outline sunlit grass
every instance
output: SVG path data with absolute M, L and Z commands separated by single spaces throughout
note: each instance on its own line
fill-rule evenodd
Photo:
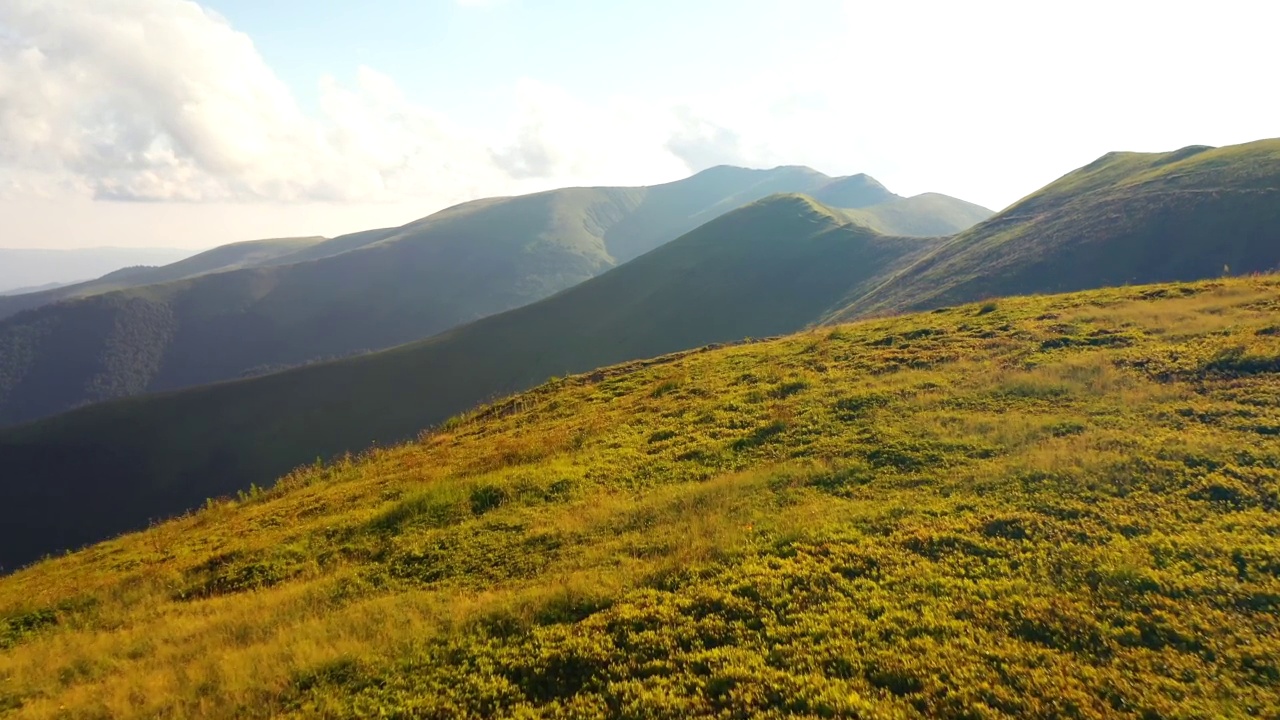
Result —
M 456 419 L 412 444 L 296 471 L 276 486 L 0 579 L 0 709 L 22 717 L 516 716 L 747 717 L 772 713 L 814 717 L 1250 717 L 1280 709 L 1280 378 L 1277 374 L 1276 277 L 1013 300 L 852 325 L 564 379 Z

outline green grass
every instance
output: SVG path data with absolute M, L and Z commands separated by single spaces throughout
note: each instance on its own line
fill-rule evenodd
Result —
M 1048 185 L 986 221 L 962 233 L 905 272 L 831 316 L 835 322 L 893 311 L 924 309 L 996 296 L 1069 291 L 1119 285 L 1208 278 L 1223 275 L 1275 271 L 1280 263 L 1280 139 L 1219 148 L 1192 147 L 1169 153 L 1110 153 Z
M 819 330 L 762 342 L 687 352 L 565 377 L 457 418 L 416 442 L 297 470 L 269 489 L 0 578 L 0 709 L 18 717 L 611 717 L 1252 718 L 1280 714 L 1280 442 L 1280 277 L 1262 277 L 1022 298 Z
M 0 486 L 0 564 L 10 568 L 43 553 L 94 541 L 200 505 L 204 499 L 267 483 L 296 465 L 407 438 L 496 396 L 531 387 L 557 375 L 715 343 L 794 332 L 937 243 L 926 239 L 886 238 L 846 221 L 839 213 L 801 196 L 776 196 L 731 213 L 666 246 L 552 298 L 468 325 L 428 340 L 379 353 L 249 380 L 93 406 L 36 424 L 0 431 L 0 464 L 12 480 Z

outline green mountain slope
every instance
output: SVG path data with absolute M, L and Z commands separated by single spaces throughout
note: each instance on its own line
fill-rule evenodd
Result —
M 12 297 L 0 297 L 0 319 L 6 318 L 19 312 L 64 300 L 101 294 L 117 290 L 172 281 L 209 273 L 262 265 L 320 242 L 324 238 L 308 237 L 260 240 L 235 243 L 215 248 L 171 263 L 158 266 L 137 265 L 114 270 L 94 279 Z
M 891 199 L 872 206 L 846 210 L 845 214 L 853 220 L 886 234 L 921 237 L 954 235 L 957 228 L 971 227 L 991 217 L 992 212 L 983 207 L 934 192 L 910 197 Z M 852 206 L 836 205 L 832 207 L 848 208 Z
M 796 331 L 935 246 L 937 240 L 882 237 L 801 196 L 775 196 L 728 214 L 663 247 L 546 300 L 470 324 L 428 340 L 369 355 L 243 381 L 93 406 L 34 424 L 0 431 L 0 465 L 7 471 L 0 489 L 0 564 L 9 567 L 49 550 L 72 547 L 196 506 L 208 498 L 266 482 L 299 464 L 380 443 L 402 440 L 494 396 L 526 388 L 552 376 L 712 343 Z
M 419 442 L 292 474 L 276 486 L 0 579 L 0 706 L 21 717 L 264 717 L 1099 718 L 1275 717 L 1280 705 L 1280 277 L 1016 299 L 811 332 L 774 341 L 669 356 L 560 380 L 460 419 Z
M 88 403 L 255 375 L 403 344 L 547 297 L 650 250 L 730 210 L 776 192 L 804 190 L 841 182 L 806 168 L 762 170 L 722 167 L 670 184 L 646 188 L 569 188 L 513 198 L 493 198 L 459 205 L 398 228 L 376 230 L 330 239 L 298 241 L 296 247 L 282 248 L 279 241 L 252 257 L 253 268 L 229 269 L 227 255 L 242 263 L 252 245 L 227 246 L 171 267 L 144 271 L 151 275 L 168 273 L 172 282 L 142 285 L 33 309 L 0 321 L 0 425 L 40 418 Z M 961 228 L 968 217 L 951 213 L 950 206 L 920 207 L 904 213 L 899 200 L 860 209 L 859 220 L 889 234 L 914 234 L 915 229 Z M 228 271 L 210 273 L 211 264 Z
M 1227 273 L 1267 272 L 1280 266 L 1280 139 L 1221 148 L 1191 147 L 1167 154 L 1111 153 L 1067 175 L 988 220 L 971 228 L 900 276 L 835 316 L 836 320 L 905 309 L 921 309 L 993 296 L 1064 291 L 1126 284 L 1214 277 Z
M 902 198 L 891 192 L 875 179 L 865 174 L 859 174 L 837 179 L 815 190 L 811 194 L 815 199 L 829 206 L 844 208 L 863 208 Z

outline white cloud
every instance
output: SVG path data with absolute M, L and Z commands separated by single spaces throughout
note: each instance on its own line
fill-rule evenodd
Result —
M 644 103 L 621 97 L 596 105 L 583 102 L 557 87 L 527 79 L 517 82 L 514 92 L 517 106 L 505 138 L 497 143 L 491 155 L 497 166 L 515 178 L 590 184 L 632 184 L 668 180 L 687 172 L 688 166 L 664 147 L 674 131 L 674 115 L 664 105 Z
M 322 80 L 322 118 L 305 117 L 289 91 L 265 63 L 248 37 L 195 3 L 178 0 L 6 0 L 0 3 L 0 23 L 11 31 L 0 39 L 0 135 L 8 140 L 0 147 L 0 178 L 11 189 L 51 193 L 74 188 L 99 198 L 146 200 L 385 200 L 411 195 L 453 195 L 460 199 L 503 180 L 488 162 L 486 145 L 442 118 L 405 100 L 390 79 L 362 67 L 354 87 L 344 87 L 331 79 Z
M 632 184 L 665 181 L 714 164 L 808 164 L 830 173 L 870 172 L 898 192 L 940 191 L 999 206 L 1110 149 L 1160 150 L 1192 143 L 1222 144 L 1275 135 L 1280 97 L 1267 91 L 1279 5 L 1241 0 L 1200 3 L 1083 0 L 1069 5 L 923 0 L 896 2 L 849 0 L 838 44 L 808 47 L 787 66 L 687 97 L 608 97 L 587 102 L 545 82 L 523 79 L 497 94 L 492 107 L 501 131 L 483 135 L 405 97 L 391 78 L 362 67 L 349 85 L 321 78 L 319 112 L 309 117 L 244 34 L 190 0 L 0 0 L 0 194 L 214 202 L 416 202 L 424 211 L 469 198 L 575 184 Z M 455 0 L 463 5 L 486 5 L 503 0 Z
M 392 79 L 363 66 L 351 87 L 327 77 L 320 80 L 320 116 L 305 117 L 289 90 L 271 71 L 248 37 L 197 3 L 179 0 L 0 0 L 0 25 L 11 30 L 0 38 L 0 136 L 10 140 L 0 147 L 0 191 L 50 196 L 71 192 L 107 200 L 386 202 L 419 197 L 435 207 L 476 197 L 559 185 L 670 180 L 688 171 L 686 164 L 664 147 L 675 127 L 671 111 L 622 99 L 595 106 L 582 103 L 554 86 L 522 79 L 509 90 L 515 108 L 505 133 L 484 139 L 407 99 Z

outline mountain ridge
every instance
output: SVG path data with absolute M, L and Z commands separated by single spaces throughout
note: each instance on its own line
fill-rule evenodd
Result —
M 314 365 L 259 378 L 101 404 L 31 424 L 0 430 L 0 462 L 22 481 L 0 486 L 1 525 L 11 529 L 5 539 L 11 565 L 25 534 L 45 535 L 44 548 L 73 546 L 102 533 L 102 524 L 117 530 L 194 506 L 208 497 L 233 492 L 249 482 L 265 483 L 298 464 L 379 443 L 397 442 L 490 398 L 526 388 L 552 376 L 712 343 L 797 331 L 876 278 L 936 244 L 934 239 L 884 237 L 801 195 L 778 195 L 747 205 L 645 255 L 541 301 L 456 328 L 423 341 L 351 359 Z M 56 513 L 31 512 L 63 495 L 99 497 L 81 513 L 64 508 Z M 94 485 L 78 485 L 86 468 L 93 467 Z
M 1077 243 L 1082 228 L 1112 232 L 1119 249 L 1136 247 L 1168 257 L 1176 255 L 1160 238 L 1172 238 L 1200 277 L 1219 277 L 1217 252 L 1223 247 L 1244 248 L 1261 267 L 1280 260 L 1277 208 L 1253 204 L 1252 188 L 1264 193 L 1280 166 L 1275 140 L 1238 147 L 1156 155 L 1111 155 L 1074 172 L 958 238 L 910 239 L 881 236 L 854 210 L 829 209 L 804 195 L 782 194 L 752 203 L 627 264 L 540 302 L 475 322 L 408 346 L 258 379 L 97 406 L 0 432 L 0 462 L 21 479 L 7 493 L 112 493 L 102 503 L 131 498 L 117 513 L 137 524 L 140 513 L 164 516 L 213 495 L 263 482 L 299 463 L 402 438 L 486 399 L 533 385 L 553 375 L 721 341 L 790 332 L 808 325 L 903 309 L 894 294 L 938 265 L 939 250 L 969 247 L 998 230 L 992 248 L 1014 249 L 998 262 L 972 265 L 979 278 L 1007 278 L 1003 267 L 1028 268 L 1026 247 L 1085 248 L 1091 255 L 1046 255 L 1054 266 L 1093 269 L 1088 282 L 1105 285 L 1114 266 L 1099 262 L 1108 242 Z M 72 534 L 25 552 L 75 545 L 119 528 L 93 528 L 90 518 L 3 518 L 15 529 L 26 521 Z M 1245 192 L 1201 192 L 1193 204 L 1148 203 L 1124 188 L 1149 186 L 1183 189 L 1235 187 Z M 931 279 L 918 302 L 935 308 L 952 281 L 972 283 L 972 276 L 961 273 Z M 1031 272 L 1023 277 L 1035 293 L 1053 292 L 1057 276 Z M 66 479 L 86 476 L 92 466 L 104 486 L 59 490 Z M 1099 208 L 1098 198 L 1119 215 L 1079 216 L 1078 207 Z M 38 495 L 0 503 L 13 508 L 39 506 Z M 1252 213 L 1237 219 L 1242 196 Z M 165 494 L 185 483 L 187 495 Z M 992 296 L 983 289 L 974 300 Z
M 300 237 L 244 241 L 216 247 L 162 266 L 140 265 L 122 267 L 93 279 L 69 283 L 47 291 L 28 293 L 15 297 L 0 298 L 0 320 L 26 310 L 62 301 L 69 300 L 147 285 L 176 281 L 214 272 L 254 266 L 276 256 L 293 252 L 302 246 L 322 240 L 318 237 Z
M 1195 279 L 1233 273 L 1267 272 L 1280 265 L 1280 138 L 1218 148 L 1195 146 L 1167 153 L 1109 153 L 1070 173 L 961 234 L 876 291 L 833 316 L 834 320 L 846 320 L 866 314 L 923 309 L 985 297 L 1040 292 L 1061 292 L 1113 285 Z
M 131 265 L 175 262 L 193 254 L 197 251 L 175 248 L 138 248 L 104 246 L 67 249 L 60 249 L 0 247 L 0 292 L 11 294 L 15 290 L 54 284 L 72 284 Z
M 785 167 L 772 170 L 717 168 L 680 181 L 644 188 L 568 188 L 506 198 L 489 198 L 458 205 L 399 227 L 365 231 L 331 239 L 309 238 L 255 241 L 224 246 L 170 267 L 142 271 L 116 279 L 132 286 L 28 309 L 0 321 L 0 425 L 21 422 L 113 398 L 178 389 L 382 349 L 418 339 L 552 295 L 648 251 L 730 210 L 775 192 L 806 190 L 839 182 L 810 169 Z M 940 229 L 962 227 L 979 218 L 973 205 L 952 199 L 916 206 L 909 199 L 863 207 L 860 217 L 881 232 L 931 235 Z M 40 297 L 17 297 L 12 303 L 39 303 Z M 168 279 L 158 284 L 137 284 L 149 278 Z

